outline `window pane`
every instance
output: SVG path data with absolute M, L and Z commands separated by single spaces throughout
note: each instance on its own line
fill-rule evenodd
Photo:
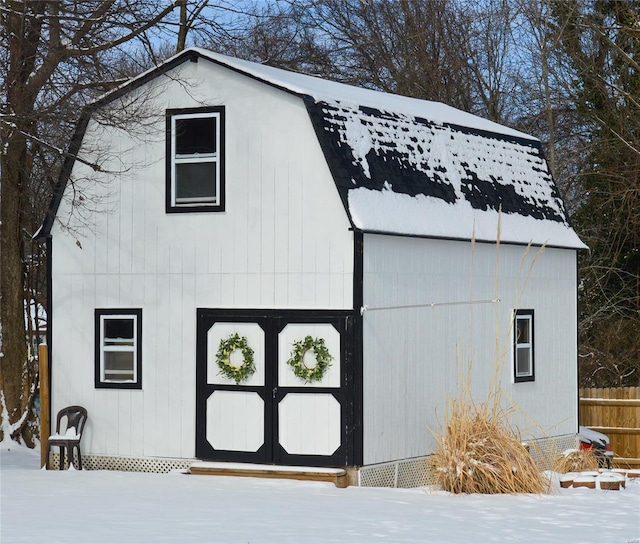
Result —
M 527 318 L 517 318 L 516 323 L 517 334 L 516 339 L 516 343 L 526 344 L 530 344 L 530 320 Z
M 531 348 L 527 347 L 523 347 L 521 348 L 517 348 L 516 353 L 517 360 L 516 363 L 516 376 L 526 376 L 531 375 Z
M 214 153 L 217 151 L 216 130 L 216 117 L 206 117 L 204 118 L 194 118 L 176 119 L 175 122 L 176 155 L 185 155 L 200 153 Z
M 104 333 L 105 345 L 133 345 L 134 331 L 134 320 L 129 318 L 123 319 L 108 319 L 104 319 Z
M 104 351 L 104 380 L 121 381 L 134 380 L 134 352 L 112 352 Z
M 188 163 L 176 164 L 176 202 L 185 201 L 185 199 L 196 199 L 210 201 L 215 201 L 216 195 L 216 162 L 205 162 L 203 163 Z

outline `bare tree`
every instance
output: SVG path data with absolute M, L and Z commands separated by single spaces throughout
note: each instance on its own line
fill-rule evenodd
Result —
M 0 40 L 7 45 L 0 54 L 0 140 L 2 144 L 0 151 L 0 288 L 0 440 L 6 436 L 32 444 L 34 414 L 32 406 L 36 386 L 25 332 L 25 300 L 29 301 L 34 286 L 27 276 L 29 260 L 38 253 L 28 247 L 37 221 L 37 211 L 51 193 L 52 185 L 65 158 L 65 148 L 81 107 L 90 96 L 107 91 L 123 80 L 116 61 L 129 44 L 168 19 L 176 7 L 176 2 L 158 3 L 154 1 L 97 0 L 75 1 L 49 0 L 6 0 L 0 7 Z
M 636 385 L 640 379 L 640 215 L 640 68 L 638 61 L 640 57 L 640 4 L 637 0 L 621 2 L 612 0 L 572 0 L 553 3 L 549 23 L 554 27 L 562 51 L 573 72 L 571 100 L 576 112 L 577 126 L 587 135 L 583 161 L 578 168 L 582 190 L 582 199 L 574 217 L 576 227 L 591 251 L 581 256 L 580 270 L 582 277 L 580 328 L 581 378 L 583 386 L 603 385 L 612 386 Z
M 395 2 L 376 0 L 361 2 L 357 0 L 321 0 L 310 2 L 298 10 L 305 23 L 318 29 L 318 36 L 329 43 L 331 48 L 339 54 L 336 67 L 338 78 L 349 83 L 404 95 L 444 102 L 468 111 L 473 109 L 469 78 L 470 68 L 467 61 L 470 53 L 467 32 L 470 26 L 470 20 L 455 2 L 444 0 L 402 0 Z
M 335 53 L 322 38 L 316 28 L 307 24 L 304 14 L 303 4 L 286 0 L 274 0 L 269 2 L 257 2 L 254 6 L 245 7 L 244 12 L 236 11 L 233 24 L 225 26 L 225 31 L 207 35 L 194 33 L 194 43 L 220 53 L 306 74 L 336 79 L 336 71 Z
M 252 27 L 241 34 L 213 47 L 243 57 L 273 65 L 317 75 L 359 86 L 440 102 L 502 122 L 510 122 L 514 115 L 510 98 L 518 86 L 518 65 L 514 58 L 515 45 L 512 29 L 518 14 L 511 0 L 484 2 L 461 0 L 373 0 L 365 2 L 358 0 L 280 0 L 255 13 Z
M 518 43 L 515 59 L 519 65 L 519 91 L 511 97 L 516 114 L 516 127 L 526 132 L 535 134 L 542 142 L 551 171 L 558 185 L 569 213 L 573 214 L 584 201 L 580 173 L 584 169 L 588 155 L 589 135 L 588 127 L 580 122 L 575 102 L 573 84 L 576 79 L 576 71 L 563 52 L 560 44 L 563 28 L 553 21 L 552 8 L 555 0 L 540 0 L 533 2 L 526 0 L 516 0 L 521 23 L 514 26 L 515 33 L 514 41 Z

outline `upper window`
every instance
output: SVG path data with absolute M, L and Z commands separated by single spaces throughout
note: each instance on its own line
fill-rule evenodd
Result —
M 515 382 L 534 381 L 534 314 L 533 310 L 516 310 L 514 316 L 514 321 L 513 334 L 514 332 L 513 345 L 514 375 Z
M 220 107 L 181 110 L 168 110 L 167 118 L 167 212 L 212 211 L 224 211 L 224 108 Z
M 95 376 L 95 386 L 105 388 L 122 388 L 137 389 L 141 388 L 141 347 L 142 311 L 138 309 L 130 310 L 95 310 L 95 341 L 96 345 Z

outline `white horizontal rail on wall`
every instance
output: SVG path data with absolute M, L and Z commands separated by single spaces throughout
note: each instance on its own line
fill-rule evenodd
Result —
M 456 302 L 435 302 L 418 304 L 372 307 L 365 305 L 361 307 L 360 312 L 362 316 L 366 312 L 386 310 L 405 309 L 447 306 L 469 305 L 484 304 L 495 304 L 500 302 L 500 299 L 488 299 L 486 300 L 458 301 Z

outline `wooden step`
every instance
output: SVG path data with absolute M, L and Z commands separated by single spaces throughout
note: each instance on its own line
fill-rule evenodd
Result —
M 332 482 L 339 488 L 346 488 L 348 484 L 347 473 L 345 469 L 339 468 L 311 467 L 284 466 L 241 463 L 208 462 L 200 461 L 191 464 L 189 473 L 199 475 L 210 475 L 267 478 L 293 479 L 298 480 Z

